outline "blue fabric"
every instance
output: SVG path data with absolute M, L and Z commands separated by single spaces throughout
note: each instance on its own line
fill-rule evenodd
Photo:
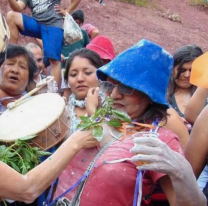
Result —
M 161 104 L 168 106 L 166 98 L 166 93 L 168 86 L 169 80 L 173 65 L 173 58 L 168 52 L 158 45 L 150 41 L 143 39 L 133 46 L 119 55 L 113 60 L 107 64 L 97 70 L 97 74 L 98 78 L 102 80 L 106 80 L 107 76 L 112 78 L 120 82 L 125 85 L 135 89 L 144 93 L 149 96 L 152 101 Z
M 39 23 L 33 18 L 27 15 L 23 14 L 22 15 L 23 21 L 24 31 L 20 31 L 20 34 L 36 38 L 42 39 L 43 43 L 43 45 L 44 57 L 45 57 L 59 61 L 61 60 L 61 51 L 63 39 L 63 29 L 62 29 L 58 27 L 44 25 Z
M 45 191 L 38 197 L 37 201 L 37 205 L 35 206 L 43 206 L 43 205 L 46 200 L 47 196 L 47 192 Z M 56 147 L 55 146 L 53 147 L 46 151 L 53 153 L 56 151 Z M 45 161 L 48 157 L 49 156 L 42 156 L 41 158 L 41 162 Z M 58 179 L 57 177 L 55 184 L 58 184 Z

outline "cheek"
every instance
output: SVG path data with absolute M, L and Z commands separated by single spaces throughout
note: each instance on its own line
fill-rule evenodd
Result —
M 76 83 L 76 79 L 71 77 L 68 77 L 68 82 L 71 88 L 73 88 L 74 87 Z
M 29 80 L 29 71 L 23 71 L 21 77 L 22 75 L 22 83 L 23 85 L 27 85 Z
M 86 80 L 89 85 L 90 86 L 95 87 L 99 85 L 99 82 L 97 78 L 96 73 L 93 73 L 93 74 L 87 77 Z

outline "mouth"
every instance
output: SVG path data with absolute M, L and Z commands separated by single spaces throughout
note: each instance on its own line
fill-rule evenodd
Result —
M 10 75 L 9 80 L 13 82 L 18 82 L 19 80 L 20 79 L 16 76 L 11 76 Z
M 125 106 L 123 104 L 119 103 L 113 103 L 112 107 L 113 106 L 115 108 L 123 108 Z
M 75 88 L 79 90 L 85 89 L 88 87 L 84 85 L 80 85 Z

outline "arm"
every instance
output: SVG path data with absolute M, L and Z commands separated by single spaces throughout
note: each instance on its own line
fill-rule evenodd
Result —
M 22 11 L 26 8 L 26 4 L 24 2 L 20 1 L 12 0 L 8 0 L 8 1 L 10 5 L 11 9 L 17 12 L 21 12 Z
M 56 152 L 52 155 L 45 161 L 29 172 L 25 175 L 22 175 L 15 171 L 11 168 L 4 164 L 5 163 L 0 162 L 0 174 L 1 172 L 0 181 L 0 197 L 10 199 L 21 201 L 28 203 L 32 202 L 53 182 L 60 174 L 68 164 L 71 159 L 83 148 L 87 148 L 92 147 L 98 144 L 94 137 L 92 135 L 92 131 L 88 130 L 89 131 L 78 131 L 74 133 L 58 148 Z
M 162 189 L 165 194 L 170 205 L 171 206 L 175 206 L 176 202 L 175 194 L 174 189 L 170 178 L 167 174 L 166 176 L 162 177 L 159 179 L 159 183 Z
M 43 43 L 41 39 L 35 38 L 36 43 L 43 49 Z
M 175 198 L 172 191 L 168 190 L 164 191 L 166 193 L 171 205 L 174 204 L 174 197 L 176 202 L 175 205 L 180 206 L 206 206 L 206 198 L 200 190 L 198 186 L 194 175 L 191 167 L 187 160 L 180 154 L 172 150 L 167 144 L 163 143 L 160 139 L 148 137 L 141 138 L 135 138 L 133 142 L 137 144 L 131 150 L 131 152 L 137 154 L 132 159 L 132 161 L 139 162 L 137 161 L 149 162 L 148 164 L 144 164 L 138 167 L 138 169 L 145 170 L 150 170 L 166 174 L 170 177 L 173 186 Z M 167 179 L 165 183 L 160 186 L 164 187 L 167 182 Z M 162 180 L 162 178 L 160 182 L 164 180 Z
M 99 31 L 100 30 L 97 29 L 93 30 L 93 31 L 91 35 L 91 40 L 97 36 L 99 35 Z
M 191 133 L 190 136 L 189 141 L 187 145 L 187 147 L 185 151 L 185 155 L 187 159 L 190 163 L 193 169 L 195 176 L 198 178 L 204 167 L 205 166 L 208 154 L 208 129 L 207 125 L 208 115 L 208 106 L 206 106 L 202 113 L 200 115 L 195 123 Z
M 74 11 L 81 1 L 82 0 L 71 0 L 71 4 L 69 6 L 66 11 L 69 13 L 72 13 Z
M 185 149 L 188 139 L 189 135 L 188 130 L 183 121 L 176 111 L 172 108 L 171 108 L 167 111 L 169 115 L 166 123 L 161 122 L 162 126 L 165 128 L 170 130 L 174 133 L 179 137 L 179 140 L 183 150 Z
M 191 123 L 194 124 L 199 114 L 200 114 L 204 107 L 205 107 L 208 94 L 208 89 L 202 88 L 197 88 L 196 92 L 194 93 L 189 102 L 186 108 L 184 115 L 186 120 Z

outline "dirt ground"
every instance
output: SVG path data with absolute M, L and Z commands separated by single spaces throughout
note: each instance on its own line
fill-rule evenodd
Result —
M 151 40 L 163 46 L 167 50 L 172 53 L 179 47 L 186 44 L 198 44 L 204 51 L 208 51 L 208 37 L 207 33 L 208 27 L 208 13 L 202 9 L 189 5 L 189 0 L 150 0 L 149 6 L 148 8 L 140 7 L 118 1 L 110 0 L 104 0 L 105 4 L 104 6 L 94 0 L 82 0 L 78 8 L 83 10 L 85 14 L 85 22 L 92 24 L 99 28 L 101 34 L 108 36 L 114 43 L 116 52 L 117 54 L 121 52 L 137 42 L 141 39 L 144 38 Z M 0 7 L 4 14 L 10 10 L 7 0 L 1 0 L 1 4 Z M 29 38 L 20 38 L 19 44 L 25 44 L 26 42 L 33 41 Z M 181 23 L 172 21 L 168 18 L 175 15 L 180 19 Z M 68 0 L 62 0 L 63 7 L 67 5 Z

